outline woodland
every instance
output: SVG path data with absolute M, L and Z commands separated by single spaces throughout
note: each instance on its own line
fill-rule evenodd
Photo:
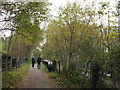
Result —
M 2 42 L 0 46 L 1 48 L 0 56 L 2 57 L 2 72 L 8 72 L 16 68 L 18 68 L 24 63 L 31 60 L 32 56 L 38 57 L 39 53 L 42 59 L 54 61 L 55 59 L 58 64 L 59 61 L 61 65 L 60 67 L 61 71 L 60 78 L 56 80 L 66 87 L 73 88 L 117 88 L 120 81 L 120 27 L 119 23 L 120 23 L 118 18 L 120 13 L 120 3 L 115 5 L 114 10 L 110 7 L 110 2 L 99 2 L 99 6 L 96 6 L 96 2 L 86 3 L 88 1 L 84 1 L 86 5 L 76 2 L 72 3 L 68 2 L 66 6 L 62 7 L 59 7 L 59 10 L 57 16 L 50 15 L 51 10 L 49 7 L 53 4 L 46 1 L 42 2 L 0 2 L 1 6 L 0 11 L 0 32 L 2 33 L 1 40 Z M 8 37 L 3 33 L 10 31 L 11 35 Z M 44 27 L 41 28 L 42 23 L 44 23 Z

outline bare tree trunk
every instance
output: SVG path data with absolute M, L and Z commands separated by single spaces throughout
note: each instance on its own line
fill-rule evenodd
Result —
M 20 43 L 17 45 L 19 45 L 18 48 L 18 53 L 17 60 L 18 68 L 20 65 Z
M 119 41 L 119 47 L 120 45 L 120 1 L 118 1 L 118 28 L 119 38 L 118 43 Z
M 74 25 L 73 27 L 73 31 L 70 27 L 71 38 L 70 36 L 70 47 L 69 60 L 69 66 L 71 62 L 72 52 L 72 45 L 73 35 Z
M 61 62 L 62 66 L 62 70 L 63 70 L 63 66 L 64 56 L 64 50 L 61 51 L 63 51 L 62 54 L 62 58 Z
M 11 34 L 10 39 L 8 44 L 8 48 L 7 55 L 5 61 L 5 71 L 9 70 L 9 67 L 8 66 L 10 65 L 10 61 L 12 61 L 7 59 L 11 59 L 9 57 L 10 50 L 10 46 L 13 33 L 11 30 Z

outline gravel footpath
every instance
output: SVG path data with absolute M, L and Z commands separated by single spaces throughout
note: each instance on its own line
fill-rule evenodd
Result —
M 49 78 L 46 74 L 46 73 L 43 72 L 42 68 L 38 69 L 37 66 L 37 65 L 36 63 L 34 67 L 30 67 L 30 70 L 29 68 L 28 72 L 19 83 L 17 87 L 18 88 L 58 88 L 58 87 L 55 82 L 55 81 Z

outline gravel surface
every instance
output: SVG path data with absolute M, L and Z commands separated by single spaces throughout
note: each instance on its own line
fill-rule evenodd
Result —
M 49 78 L 46 74 L 46 73 L 43 72 L 42 68 L 38 69 L 37 66 L 37 65 L 36 63 L 34 67 L 30 67 L 30 70 L 29 68 L 28 72 L 19 83 L 17 87 L 18 88 L 58 88 L 58 87 L 55 82 L 55 81 Z

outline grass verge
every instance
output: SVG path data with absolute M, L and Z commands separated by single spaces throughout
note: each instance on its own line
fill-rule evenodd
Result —
M 28 62 L 24 64 L 19 68 L 14 68 L 13 71 L 10 71 L 2 72 L 2 88 L 15 88 L 16 87 L 18 83 L 27 72 L 30 67 L 31 63 L 32 62 Z

